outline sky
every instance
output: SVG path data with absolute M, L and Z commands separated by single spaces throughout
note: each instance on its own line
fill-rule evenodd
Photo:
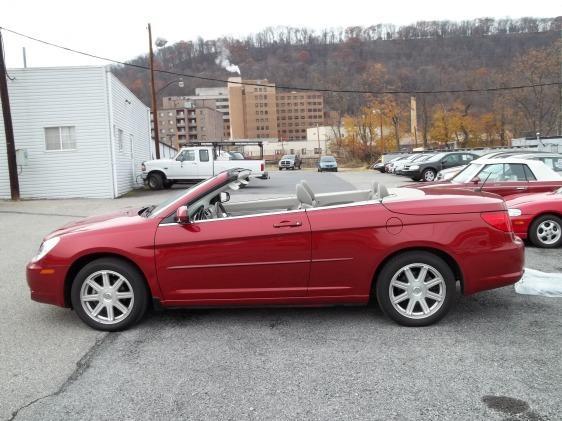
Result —
M 182 40 L 194 40 L 199 36 L 209 39 L 225 36 L 241 36 L 257 32 L 268 26 L 303 26 L 317 30 L 327 27 L 366 26 L 378 23 L 408 24 L 420 20 L 461 20 L 482 17 L 553 17 L 562 15 L 562 3 L 558 0 L 509 1 L 501 0 L 472 0 L 468 2 L 433 0 L 396 0 L 392 1 L 360 0 L 335 1 L 331 0 L 241 0 L 181 1 L 111 0 L 86 1 L 76 0 L 25 0 L 13 1 L 7 6 L 8 0 L 3 0 L 0 17 L 0 26 L 51 42 L 98 55 L 124 61 L 145 53 L 148 48 L 146 25 L 151 22 L 154 39 L 161 37 L 172 43 Z M 22 47 L 26 48 L 28 67 L 105 64 L 105 62 L 48 47 L 3 31 L 7 67 L 23 67 Z

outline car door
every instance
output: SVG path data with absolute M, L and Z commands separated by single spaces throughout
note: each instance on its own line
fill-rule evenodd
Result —
M 206 148 L 202 148 L 197 150 L 197 175 L 201 178 L 207 178 L 213 176 L 213 161 L 211 156 L 211 150 Z
M 310 225 L 304 209 L 277 213 L 216 219 L 185 224 L 163 224 L 158 227 L 155 238 L 155 255 L 158 277 L 164 300 L 172 304 L 190 303 L 201 305 L 209 305 L 225 303 L 239 304 L 287 302 L 305 296 L 309 277 L 311 245 Z
M 175 161 L 171 165 L 169 169 L 169 178 L 178 179 L 189 179 L 195 176 L 197 169 L 195 159 L 195 152 L 192 150 L 185 149 L 176 157 Z
M 502 197 L 526 193 L 528 189 L 528 184 L 523 165 L 518 163 L 498 163 L 485 166 L 478 175 L 481 181 L 480 187 L 484 191 L 496 194 Z

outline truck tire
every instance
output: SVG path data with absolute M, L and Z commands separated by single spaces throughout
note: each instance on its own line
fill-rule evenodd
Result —
M 147 181 L 148 187 L 152 190 L 160 190 L 163 188 L 164 184 L 164 177 L 162 174 L 158 173 L 152 173 L 148 175 Z

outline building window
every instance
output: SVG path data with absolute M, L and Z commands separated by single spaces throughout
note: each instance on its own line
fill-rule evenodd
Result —
M 46 150 L 71 150 L 76 149 L 75 128 L 74 126 L 63 126 L 61 127 L 49 127 L 45 128 L 45 138 Z
M 304 155 L 306 155 L 307 151 L 307 150 L 306 148 L 302 148 L 301 150 L 301 154 Z
M 316 154 L 320 155 L 322 153 L 322 149 L 320 148 L 314 148 L 314 154 Z
M 119 152 L 122 152 L 124 148 L 123 142 L 123 130 L 119 129 L 117 129 L 115 134 L 117 142 Z

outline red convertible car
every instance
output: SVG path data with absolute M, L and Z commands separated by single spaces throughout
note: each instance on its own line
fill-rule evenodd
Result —
M 529 239 L 536 247 L 551 248 L 559 247 L 562 243 L 562 188 L 553 192 L 527 195 L 507 201 L 508 210 L 512 221 L 515 233 L 523 239 Z
M 124 329 L 139 321 L 150 305 L 168 307 L 257 306 L 273 305 L 310 306 L 343 304 L 360 305 L 375 297 L 385 313 L 399 323 L 411 326 L 427 325 L 441 319 L 453 304 L 457 281 L 466 295 L 515 283 L 523 274 L 524 248 L 522 241 L 514 235 L 504 201 L 496 197 L 468 192 L 464 195 L 429 195 L 417 189 L 398 189 L 391 195 L 384 186 L 375 185 L 368 190 L 315 194 L 305 182 L 297 183 L 295 196 L 242 202 L 229 202 L 229 189 L 237 190 L 247 174 L 237 169 L 220 174 L 172 197 L 159 205 L 78 220 L 55 231 L 45 238 L 37 254 L 27 266 L 27 278 L 33 300 L 72 308 L 85 323 L 97 329 L 112 331 Z
M 507 199 L 528 194 L 553 191 L 562 186 L 562 176 L 538 160 L 514 158 L 496 158 L 486 159 L 480 158 L 468 165 L 451 180 L 432 183 L 415 184 L 409 186 L 425 190 L 442 189 L 469 189 L 475 191 L 482 191 L 497 194 Z

